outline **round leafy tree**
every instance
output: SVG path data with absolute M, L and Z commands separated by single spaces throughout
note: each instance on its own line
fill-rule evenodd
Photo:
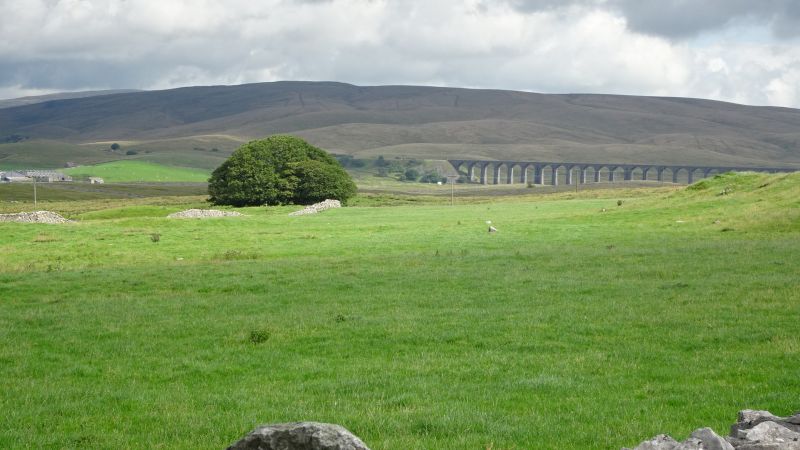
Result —
M 356 186 L 337 160 L 322 150 L 294 136 L 277 135 L 261 140 L 252 141 L 243 145 L 232 154 L 230 158 L 213 172 L 209 181 L 210 202 L 220 205 L 244 206 L 273 205 L 290 203 L 301 204 L 308 204 L 327 199 L 336 199 L 344 202 L 355 194 Z

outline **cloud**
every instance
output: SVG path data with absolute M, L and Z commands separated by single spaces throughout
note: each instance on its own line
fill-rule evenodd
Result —
M 331 80 L 365 84 L 413 84 L 512 89 L 546 92 L 590 92 L 703 97 L 757 104 L 800 106 L 800 92 L 796 89 L 800 51 L 792 38 L 792 17 L 800 16 L 790 2 L 765 0 L 770 6 L 756 13 L 737 0 L 709 3 L 679 27 L 675 24 L 688 2 L 638 2 L 623 0 L 526 1 L 522 0 L 407 0 L 403 2 L 384 0 L 169 0 L 0 0 L 0 95 L 43 91 L 118 88 L 156 89 L 199 84 L 229 84 L 281 80 Z M 780 35 L 755 42 L 742 41 L 740 31 L 766 28 Z M 790 12 L 780 19 L 763 19 L 781 7 Z M 704 44 L 684 37 L 705 32 Z
M 690 38 L 706 32 L 710 32 L 738 23 L 749 22 L 771 27 L 776 37 L 783 38 L 792 38 L 800 36 L 800 3 L 795 0 L 760 0 L 756 2 L 749 0 L 565 0 L 501 0 L 524 13 L 563 9 L 577 6 L 588 9 L 601 9 L 614 12 L 623 16 L 632 31 L 674 39 Z

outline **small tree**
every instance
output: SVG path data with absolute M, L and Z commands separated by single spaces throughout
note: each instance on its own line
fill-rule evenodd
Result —
M 119 144 L 117 143 L 112 143 L 110 147 L 111 150 L 115 151 L 120 149 L 121 148 Z
M 238 206 L 273 205 L 291 203 L 305 204 L 327 198 L 340 200 L 344 202 L 355 193 L 356 188 L 349 175 L 342 169 L 340 164 L 329 154 L 297 137 L 281 135 L 275 135 L 262 140 L 253 141 L 243 145 L 232 154 L 230 158 L 215 170 L 209 180 L 210 201 L 216 204 Z

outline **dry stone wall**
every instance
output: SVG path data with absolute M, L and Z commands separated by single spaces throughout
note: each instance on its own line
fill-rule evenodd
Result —
M 48 211 L 37 211 L 35 212 L 23 212 L 12 214 L 0 214 L 0 222 L 36 223 L 59 224 L 69 222 L 68 220 L 56 213 Z
M 191 209 L 187 210 L 170 214 L 166 217 L 171 218 L 198 218 L 221 217 L 242 216 L 242 213 L 228 211 L 214 210 Z
M 341 208 L 341 202 L 338 200 L 333 200 L 329 199 L 322 202 L 310 205 L 301 210 L 293 212 L 288 215 L 295 216 L 311 214 L 315 214 L 328 209 L 337 208 Z
M 632 450 L 800 450 L 800 411 L 789 417 L 778 417 L 768 411 L 748 410 L 739 411 L 737 422 L 732 425 L 729 436 L 722 438 L 709 428 L 701 428 L 692 433 L 690 437 L 681 443 L 666 435 L 659 435 L 638 445 Z M 621 450 L 631 450 L 625 448 Z

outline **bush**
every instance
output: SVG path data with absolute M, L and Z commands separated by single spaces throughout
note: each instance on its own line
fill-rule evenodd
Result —
M 136 155 L 138 154 L 138 152 L 134 150 L 127 150 L 125 154 L 129 156 Z
M 330 199 L 346 200 L 356 194 L 356 186 L 345 171 L 339 166 L 313 160 L 307 160 L 290 164 L 294 186 L 294 195 L 291 201 L 296 204 L 311 204 Z
M 412 181 L 416 181 L 419 177 L 419 173 L 416 169 L 410 168 L 403 173 L 401 180 Z
M 110 149 L 115 151 L 120 149 L 120 145 L 117 143 L 112 143 L 110 147 Z
M 447 178 L 441 176 L 435 172 L 427 172 L 418 180 L 425 183 L 437 183 L 441 182 L 443 184 L 447 182 Z
M 209 189 L 210 201 L 218 205 L 246 206 L 275 205 L 291 203 L 308 204 L 328 198 L 344 202 L 355 194 L 356 188 L 350 177 L 332 156 L 297 137 L 282 135 L 274 135 L 262 140 L 253 141 L 243 145 L 227 160 L 213 172 L 209 181 Z

